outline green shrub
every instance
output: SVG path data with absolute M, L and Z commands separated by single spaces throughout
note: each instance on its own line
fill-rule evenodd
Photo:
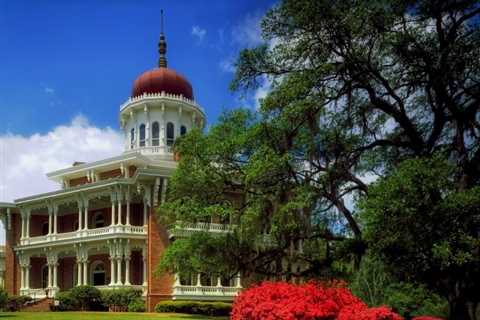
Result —
M 5 290 L 0 288 L 0 310 L 4 310 L 6 308 L 8 301 L 8 294 Z
M 77 300 L 72 297 L 71 291 L 64 291 L 56 294 L 55 298 L 58 302 L 58 306 L 53 310 L 57 311 L 72 311 L 77 310 L 80 308 Z
M 411 317 L 424 315 L 433 316 L 444 318 L 447 316 L 448 310 L 448 302 L 439 296 L 429 291 L 422 285 L 411 283 L 397 283 L 389 286 L 385 292 L 386 299 L 384 303 L 391 307 L 404 317 L 409 318 Z
M 145 301 L 140 298 L 136 298 L 135 300 L 131 301 L 128 305 L 128 312 L 146 312 Z
M 129 305 L 133 302 L 141 298 L 142 294 L 142 290 L 128 289 L 118 289 L 114 290 L 102 291 L 102 298 L 103 304 L 113 311 L 127 311 Z
M 32 298 L 28 296 L 10 296 L 5 307 L 6 312 L 7 311 L 17 311 L 21 309 L 24 305 L 32 300 Z
M 215 316 L 229 316 L 232 306 L 230 303 L 218 302 L 208 302 L 186 301 L 161 301 L 156 305 L 155 310 L 156 312 L 175 313 L 198 314 L 202 315 Z
M 92 286 L 78 286 L 70 289 L 71 299 L 75 300 L 78 304 L 78 308 L 83 311 L 92 310 L 98 310 L 102 304 L 101 294 L 99 290 Z

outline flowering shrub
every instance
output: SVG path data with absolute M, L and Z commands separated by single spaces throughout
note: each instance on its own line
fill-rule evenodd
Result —
M 343 282 L 334 282 L 319 284 L 314 282 L 301 285 L 295 285 L 282 282 L 275 283 L 267 282 L 244 291 L 235 299 L 232 311 L 232 320 L 271 320 L 275 319 L 294 320 L 330 320 L 334 319 L 341 320 L 400 320 L 404 319 L 386 307 L 370 308 L 348 290 Z

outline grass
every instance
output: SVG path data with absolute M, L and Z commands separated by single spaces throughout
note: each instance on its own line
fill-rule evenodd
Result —
M 195 315 L 178 314 L 142 313 L 124 313 L 102 312 L 0 312 L 0 320 L 58 320 L 104 320 L 108 319 L 111 320 L 137 320 L 141 319 L 150 320 L 222 320 L 228 319 L 221 317 L 207 317 Z

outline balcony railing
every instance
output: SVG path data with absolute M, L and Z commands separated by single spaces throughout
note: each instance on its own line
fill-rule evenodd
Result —
M 109 226 L 100 228 L 79 230 L 71 232 L 52 234 L 48 235 L 25 238 L 20 240 L 20 245 L 31 245 L 61 241 L 75 240 L 79 239 L 86 240 L 94 240 L 99 237 L 107 235 L 125 234 L 128 235 L 147 235 L 147 231 L 145 226 L 119 225 Z
M 227 233 L 232 231 L 232 225 L 228 224 L 210 223 L 206 222 L 188 223 L 177 221 L 174 227 L 170 228 L 169 231 L 170 237 L 175 237 L 179 238 L 183 237 L 187 237 L 191 235 L 196 232 L 204 232 L 223 233 Z
M 173 299 L 181 299 L 204 300 L 226 300 L 230 301 L 234 299 L 242 289 L 241 287 L 234 287 L 212 286 L 196 286 L 178 285 L 173 287 Z

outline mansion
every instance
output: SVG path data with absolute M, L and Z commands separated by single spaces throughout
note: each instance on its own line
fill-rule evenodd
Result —
M 57 293 L 79 285 L 91 285 L 103 290 L 113 290 L 119 288 L 135 288 L 142 290 L 149 312 L 161 300 L 169 299 L 200 300 L 232 300 L 241 288 L 240 276 L 234 279 L 211 278 L 204 275 L 195 275 L 190 279 L 180 279 L 177 275 L 156 274 L 155 270 L 165 249 L 174 238 L 185 237 L 199 231 L 228 232 L 228 225 L 216 223 L 181 224 L 170 230 L 160 223 L 156 210 L 165 200 L 169 177 L 176 168 L 176 158 L 172 151 L 173 141 L 195 127 L 203 128 L 205 124 L 205 112 L 195 101 L 191 84 L 182 75 L 167 67 L 165 38 L 162 30 L 160 38 L 158 67 L 141 74 L 134 82 L 130 97 L 120 106 L 119 120 L 125 141 L 125 151 L 117 156 L 90 163 L 75 162 L 71 167 L 48 173 L 46 177 L 61 184 L 60 190 L 17 199 L 12 203 L 0 203 L 0 215 L 6 230 L 4 255 L 5 259 L 4 286 L 11 295 L 28 295 L 35 299 L 54 298 Z

